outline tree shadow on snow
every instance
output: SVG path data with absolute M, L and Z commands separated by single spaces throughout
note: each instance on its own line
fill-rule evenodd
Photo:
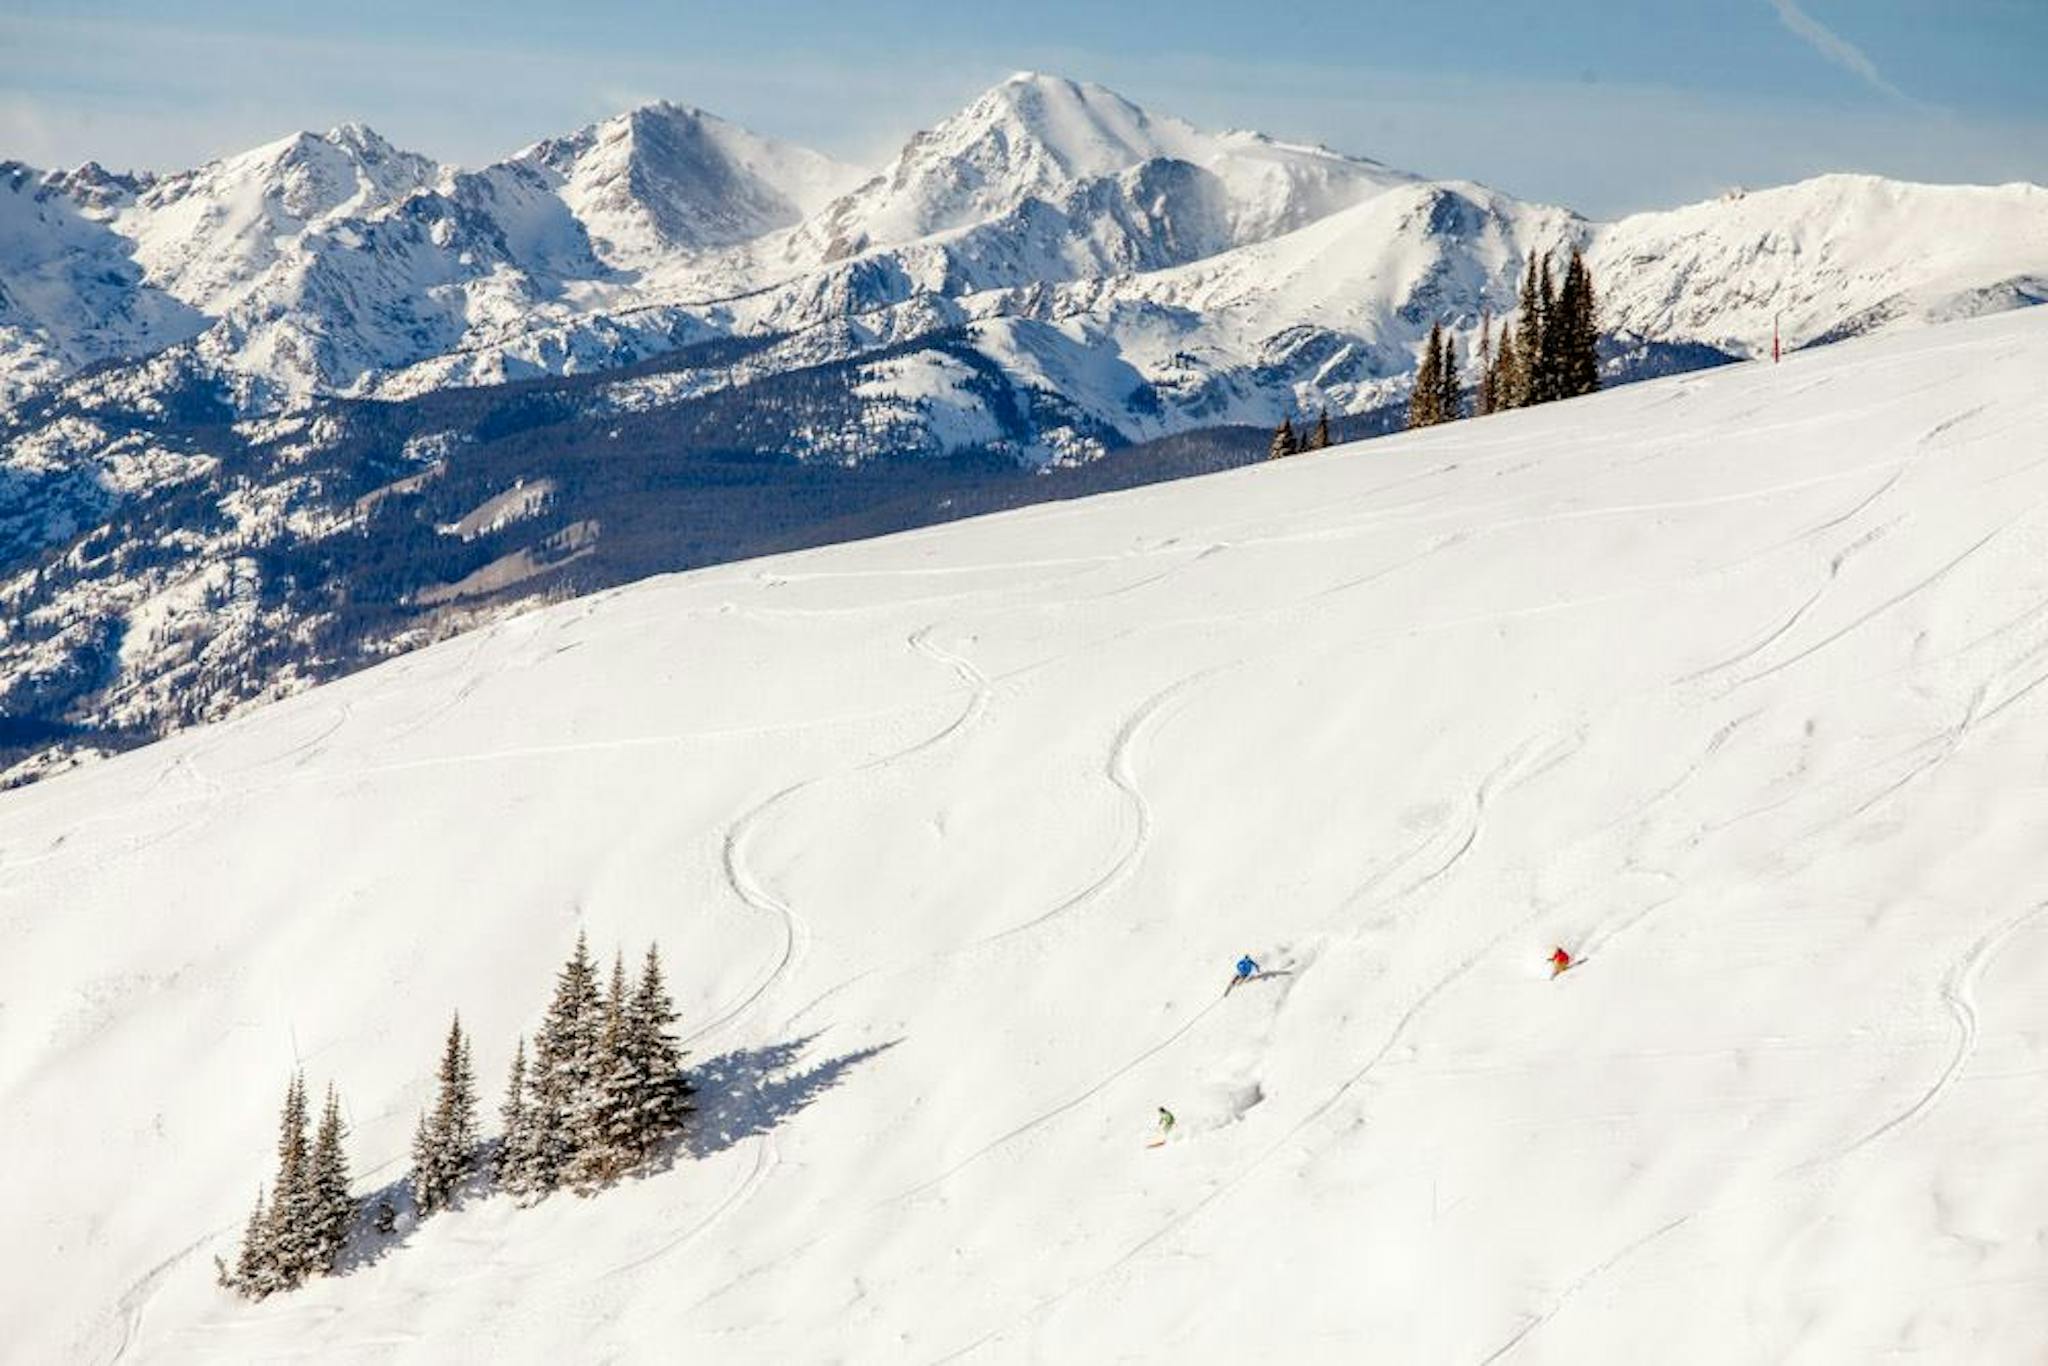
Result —
M 368 1267 L 406 1246 L 425 1218 L 415 1204 L 409 1167 L 401 1176 L 358 1198 L 346 1241 L 328 1274 L 342 1277 Z M 448 1209 L 457 1209 L 499 1193 L 495 1181 L 498 1140 L 493 1139 L 478 1144 L 473 1169 L 456 1187 Z
M 660 1145 L 645 1164 L 616 1184 L 624 1185 L 674 1169 L 680 1157 L 704 1159 L 779 1128 L 843 1080 L 850 1070 L 895 1046 L 897 1039 L 829 1058 L 804 1068 L 798 1062 L 819 1036 L 814 1035 L 719 1055 L 683 1071 L 692 1090 L 692 1110 L 680 1133 Z M 363 1270 L 408 1245 L 424 1219 L 415 1203 L 409 1170 L 358 1199 L 355 1217 L 344 1246 L 329 1274 L 343 1276 Z M 457 1187 L 450 1210 L 503 1194 L 494 1179 L 498 1141 L 479 1143 L 473 1172 Z
M 841 1082 L 849 1071 L 895 1046 L 896 1040 L 860 1049 L 798 1069 L 799 1059 L 819 1035 L 724 1053 L 687 1071 L 694 1089 L 694 1112 L 666 1157 L 672 1162 L 677 1149 L 696 1159 L 711 1157 L 745 1140 L 772 1132 Z

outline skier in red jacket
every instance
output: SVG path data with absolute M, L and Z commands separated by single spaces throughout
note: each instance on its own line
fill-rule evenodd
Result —
M 1564 971 L 1573 966 L 1574 961 L 1569 953 L 1563 947 L 1558 946 L 1550 957 L 1553 979 Z

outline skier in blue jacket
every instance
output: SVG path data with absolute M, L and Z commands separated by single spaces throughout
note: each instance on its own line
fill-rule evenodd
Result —
M 1241 957 L 1235 966 L 1235 975 L 1226 989 L 1226 994 L 1237 985 L 1251 979 L 1260 971 L 1259 965 L 1247 954 Z

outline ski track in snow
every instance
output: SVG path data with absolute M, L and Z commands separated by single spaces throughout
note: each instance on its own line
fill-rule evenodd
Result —
M 900 969 L 906 971 L 965 956 L 1054 922 L 1107 894 L 1140 863 L 1151 842 L 1152 809 L 1136 779 L 1132 752 L 1169 704 L 1199 682 L 1234 665 L 1200 670 L 1176 680 L 1141 703 L 1126 719 L 1113 741 L 1103 771 L 1129 802 L 1135 818 L 1134 837 L 1098 878 L 1037 916 L 989 936 Z M 1071 1110 L 1186 1035 L 1221 1002 L 1220 996 L 1166 1035 L 1074 1095 L 1003 1133 L 929 1180 L 882 1201 L 884 1207 L 930 1191 L 988 1155 Z M 790 1018 L 789 1026 L 841 990 L 873 974 L 871 970 L 834 986 Z
M 981 1339 L 936 1358 L 933 1365 L 954 1359 L 1007 1335 L 1010 1331 L 1118 1272 L 1242 1184 L 1311 1125 L 1326 1115 L 1391 1053 L 1418 1017 L 1448 988 L 1484 961 L 1498 946 L 1550 912 L 1548 907 L 1539 907 L 1492 936 L 1439 977 L 1409 1005 L 1378 1048 L 1367 1060 L 1291 1126 L 1274 1142 L 1193 1203 L 1177 1211 L 1106 1266 L 1040 1300 Z M 1492 791 L 1512 778 L 1531 746 L 1518 746 L 1478 785 L 1472 803 L 1482 818 Z M 1480 831 L 1475 820 L 1475 828 L 1443 870 L 1431 875 L 1431 881 L 1467 854 L 1477 842 Z M 1099 1085 L 1050 1113 L 1058 1114 L 1092 1095 Z M 1150 1055 L 1192 1027 L 1194 1021 L 1140 1058 Z M 1206 1016 L 1219 999 L 1195 1018 Z
M 728 885 L 744 904 L 770 918 L 779 927 L 780 949 L 764 975 L 732 1005 L 719 1010 L 712 1019 L 679 1041 L 684 1048 L 717 1035 L 743 1021 L 768 992 L 795 966 L 809 937 L 808 926 L 787 902 L 767 889 L 745 861 L 745 844 L 759 822 L 785 800 L 825 779 L 818 777 L 787 785 L 742 814 L 730 825 L 721 846 L 721 862 Z
M 1854 618 L 1849 622 L 1789 656 L 1739 680 L 1739 685 L 1746 685 L 1781 672 L 1848 636 L 1874 620 L 1934 586 L 2034 511 L 2030 509 L 1995 528 L 1939 567 Z
M 1476 1366 L 1489 1366 L 1504 1359 L 1533 1334 L 1551 1321 L 1584 1289 L 1642 1249 L 1689 1223 L 1697 1217 L 1696 1213 L 1687 1213 L 1671 1220 L 1636 1239 L 1585 1272 L 1562 1290 L 1543 1311 L 1531 1318 L 1498 1347 L 1481 1359 Z
M 839 993 L 879 974 L 900 975 L 960 960 L 1048 925 L 1105 896 L 1137 867 L 1151 841 L 1152 810 L 1136 780 L 1133 750 L 1169 703 L 1202 679 L 1241 665 L 1237 664 L 1201 670 L 1183 677 L 1150 697 L 1129 715 L 1113 739 L 1101 772 L 1125 797 L 1134 817 L 1134 835 L 1103 871 L 1083 887 L 1036 916 L 973 941 L 904 962 L 868 968 L 837 982 L 797 1010 L 784 1024 L 785 1032 Z M 986 687 L 986 680 L 975 670 L 975 675 Z
M 694 1242 L 718 1224 L 736 1208 L 751 1198 L 781 1159 L 771 1132 L 760 1135 L 754 1143 L 755 1153 L 753 1164 L 710 1212 L 679 1234 L 647 1252 L 600 1274 L 600 1280 L 613 1279 L 666 1257 Z
M 115 1316 L 120 1326 L 121 1336 L 111 1356 L 107 1358 L 108 1366 L 124 1361 L 139 1338 L 149 1302 L 173 1270 L 225 1230 L 218 1229 L 201 1236 L 164 1259 L 126 1288 L 117 1299 Z
M 1171 704 L 1198 683 L 1235 665 L 1202 669 L 1184 677 L 1153 694 L 1127 717 L 1115 736 L 1102 770 L 1107 779 L 1124 797 L 1134 820 L 1133 836 L 1112 862 L 1090 883 L 1034 917 L 998 931 L 965 947 L 972 950 L 1002 942 L 1066 917 L 1105 896 L 1133 872 L 1151 845 L 1153 826 L 1152 806 L 1135 778 L 1133 751 Z
M 884 1208 L 930 1192 L 982 1159 L 1079 1106 L 1186 1036 L 1224 1002 L 1225 997 L 1218 996 L 1171 1031 L 1153 1042 L 1083 1089 L 991 1140 L 925 1182 L 878 1202 L 876 1208 Z
M 743 903 L 775 920 L 781 927 L 782 951 L 759 982 L 732 1005 L 717 1012 L 712 1019 L 682 1039 L 684 1047 L 718 1035 L 741 1022 L 800 961 L 810 933 L 806 922 L 784 899 L 773 893 L 749 866 L 745 846 L 760 822 L 784 802 L 833 778 L 872 771 L 916 757 L 960 735 L 987 713 L 993 691 L 984 674 L 965 658 L 930 644 L 932 626 L 913 633 L 906 642 L 912 650 L 956 673 L 968 687 L 968 700 L 961 713 L 935 732 L 901 748 L 845 769 L 837 769 L 787 785 L 744 813 L 729 826 L 721 847 L 722 865 L 728 884 Z
M 1976 995 L 1978 979 L 2006 942 L 2026 924 L 2048 909 L 2048 903 L 2039 904 L 2008 918 L 1979 938 L 1952 966 L 1944 976 L 1941 987 L 1941 998 L 1956 1024 L 1957 1034 L 1952 1056 L 1931 1083 L 1902 1110 L 1832 1154 L 1826 1161 L 1840 1161 L 1924 1117 L 1948 1092 L 1976 1050 L 1980 1033 Z
M 1975 986 L 1983 971 L 2013 935 L 2048 908 L 2044 902 L 2006 919 L 1978 939 L 1944 974 L 1939 994 L 1958 1028 L 1953 1055 L 1933 1081 L 1902 1110 L 1844 1146 L 1788 1168 L 1767 1179 L 1767 1184 L 1833 1167 L 1885 1137 L 1923 1118 L 1953 1086 L 1976 1049 L 1980 1035 Z M 1630 1242 L 1582 1274 L 1559 1292 L 1545 1308 L 1478 1364 L 1486 1366 L 1503 1359 L 1539 1329 L 1546 1325 L 1591 1283 L 1603 1277 L 1652 1244 L 1693 1222 L 1739 1200 L 1756 1198 L 1755 1192 L 1737 1189 L 1673 1219 Z

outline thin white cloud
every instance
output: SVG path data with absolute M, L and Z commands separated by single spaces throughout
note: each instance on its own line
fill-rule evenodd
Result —
M 1855 74 L 1873 88 L 1893 99 L 1911 103 L 1910 97 L 1886 79 L 1866 53 L 1804 11 L 1795 0 L 1770 0 L 1784 26 L 1810 45 L 1827 60 Z

